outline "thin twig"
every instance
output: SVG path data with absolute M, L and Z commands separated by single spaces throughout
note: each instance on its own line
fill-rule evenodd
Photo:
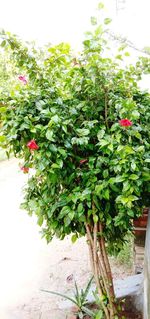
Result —
M 90 259 L 91 269 L 95 277 L 94 261 L 93 263 L 93 259 L 94 260 L 92 248 L 91 242 L 87 233 L 88 246 L 89 250 L 89 255 Z
M 110 265 L 107 253 L 106 254 L 106 249 L 105 245 L 104 238 L 105 237 L 101 236 L 101 241 L 102 253 L 104 257 L 104 260 L 106 269 L 107 275 L 109 279 L 112 289 L 111 289 L 113 297 L 115 298 L 115 296 L 113 284 L 112 274 Z M 102 235 L 103 228 L 102 230 L 102 225 L 103 224 L 99 223 L 99 230 Z
M 106 89 L 104 89 L 105 97 L 105 119 L 106 127 L 109 128 L 108 121 L 108 93 Z
M 108 256 L 106 252 L 105 242 L 104 241 L 104 237 L 101 235 L 99 242 L 101 249 L 102 254 L 105 266 L 107 274 L 107 280 L 108 282 L 106 283 L 107 287 L 107 292 L 109 300 L 110 306 L 110 312 L 111 318 L 115 318 L 114 317 L 116 313 L 116 309 L 114 304 L 115 298 L 114 288 L 113 283 L 112 274 L 109 261 Z M 99 223 L 99 231 L 102 235 L 103 228 L 101 223 Z

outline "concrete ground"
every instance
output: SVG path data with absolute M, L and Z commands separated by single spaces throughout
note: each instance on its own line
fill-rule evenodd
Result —
M 50 289 L 58 291 L 65 291 L 71 289 L 75 275 L 78 271 L 76 265 L 80 259 L 81 250 L 83 250 L 82 255 L 81 267 L 78 276 L 82 275 L 83 277 L 86 272 L 85 278 L 87 278 L 88 271 L 84 268 L 87 261 L 87 251 L 84 250 L 85 244 L 82 240 L 77 244 L 72 245 L 69 237 L 64 242 L 54 239 L 52 243 L 48 245 L 44 239 L 41 240 L 40 229 L 36 224 L 36 219 L 27 215 L 27 213 L 19 209 L 22 198 L 22 188 L 28 177 L 20 171 L 17 159 L 11 159 L 11 160 L 0 163 L 0 255 L 0 319 L 8 319 L 19 318 L 17 319 L 39 318 L 46 319 L 47 317 L 52 319 L 62 317 L 67 318 L 64 310 L 60 311 L 58 305 L 60 298 L 49 295 L 40 291 L 41 288 Z M 80 249 L 76 248 L 80 245 Z

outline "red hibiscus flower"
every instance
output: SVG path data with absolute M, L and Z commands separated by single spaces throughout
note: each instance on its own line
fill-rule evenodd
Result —
M 19 78 L 17 79 L 19 79 L 25 86 L 28 82 L 25 76 L 21 75 L 17 77 Z
M 28 173 L 29 172 L 29 168 L 24 166 L 22 166 L 21 169 L 23 172 L 24 173 Z
M 37 150 L 39 147 L 36 143 L 34 139 L 33 139 L 27 143 L 27 147 L 31 150 Z
M 120 125 L 124 127 L 127 127 L 132 126 L 133 123 L 129 120 L 127 119 L 121 119 L 119 122 Z
M 88 159 L 84 159 L 80 160 L 80 163 L 81 165 L 88 162 Z

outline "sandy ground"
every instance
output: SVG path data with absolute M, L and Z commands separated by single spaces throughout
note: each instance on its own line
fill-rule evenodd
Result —
M 27 215 L 27 213 L 19 209 L 22 197 L 22 188 L 27 178 L 20 170 L 16 158 L 0 163 L 0 196 L 1 201 L 0 212 L 0 319 L 63 319 L 68 318 L 66 309 L 67 305 L 62 298 L 42 292 L 41 289 L 47 289 L 64 293 L 71 293 L 74 286 L 74 278 L 77 282 L 79 287 L 83 287 L 87 282 L 90 277 L 90 269 L 86 244 L 84 239 L 80 239 L 77 243 L 72 244 L 69 237 L 62 241 L 55 239 L 48 245 L 43 238 L 41 240 L 40 229 L 36 224 L 36 219 Z M 124 268 L 113 266 L 114 277 L 124 277 Z

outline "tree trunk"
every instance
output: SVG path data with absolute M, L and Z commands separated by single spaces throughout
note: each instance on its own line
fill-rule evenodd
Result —
M 106 249 L 105 242 L 103 235 L 103 231 L 102 224 L 98 222 L 93 225 L 86 224 L 86 228 L 90 257 L 91 266 L 92 270 L 95 280 L 99 298 L 99 300 L 101 307 L 102 308 L 106 319 L 114 319 L 117 312 L 116 310 L 115 301 L 115 296 L 112 275 L 110 265 Z

